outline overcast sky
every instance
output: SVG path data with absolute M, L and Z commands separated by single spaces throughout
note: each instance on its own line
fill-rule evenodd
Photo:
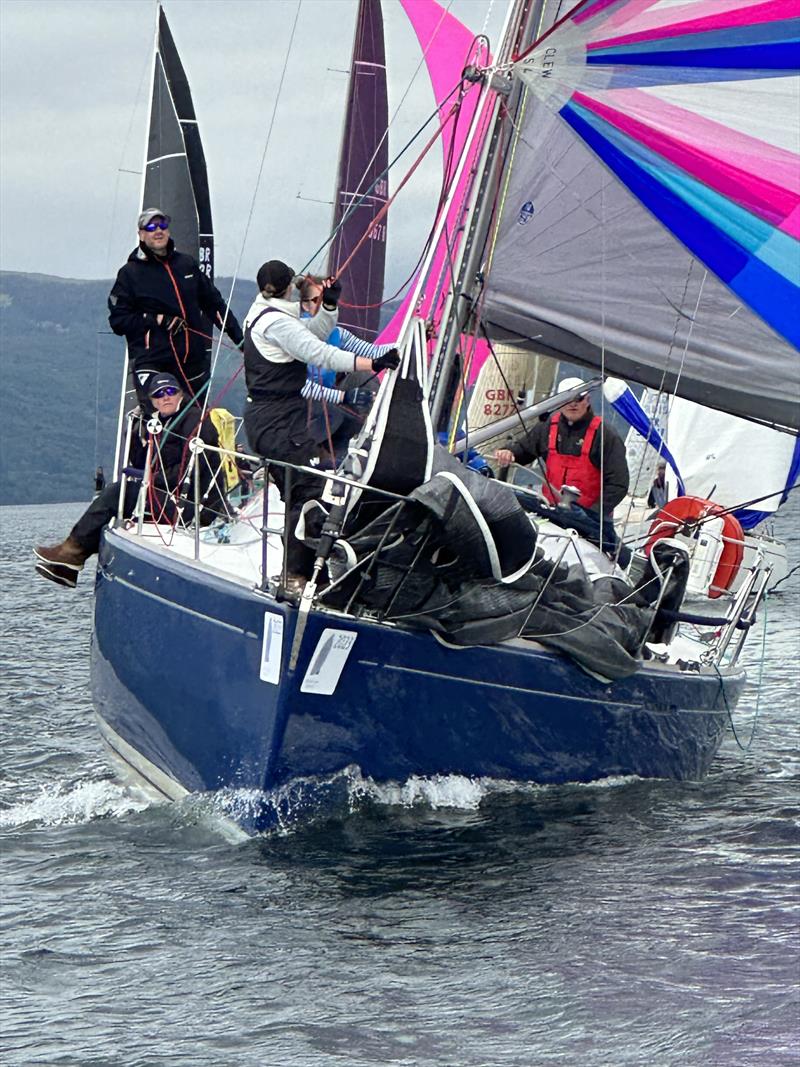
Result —
M 0 266 L 5 269 L 81 278 L 111 278 L 135 244 L 135 218 L 139 210 L 140 176 L 143 155 L 156 10 L 155 0 L 0 0 Z M 264 258 L 282 257 L 299 269 L 328 233 L 357 0 L 165 0 L 164 7 L 190 82 L 208 164 L 215 228 L 217 274 L 231 275 L 244 246 L 241 276 L 250 280 Z M 409 272 L 430 219 L 428 200 L 437 178 L 429 167 L 389 220 L 388 285 Z M 420 60 L 420 50 L 398 0 L 384 0 L 390 116 L 408 87 Z M 394 127 L 390 154 L 409 137 L 434 106 L 426 71 L 421 70 Z M 497 32 L 509 0 L 452 0 L 449 10 L 474 31 Z M 263 176 L 246 240 L 245 230 L 286 52 L 290 52 Z M 288 44 L 299 5 L 299 17 L 291 51 Z

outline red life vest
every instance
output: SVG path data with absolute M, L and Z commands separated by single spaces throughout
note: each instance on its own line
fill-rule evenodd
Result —
M 555 413 L 551 418 L 550 425 L 546 466 L 546 478 L 553 490 L 558 493 L 564 485 L 574 486 L 580 490 L 578 504 L 586 509 L 591 507 L 600 499 L 601 479 L 600 471 L 589 459 L 590 450 L 601 423 L 600 416 L 594 416 L 587 427 L 580 454 L 576 455 L 565 455 L 557 451 L 558 424 L 561 417 L 560 413 Z M 558 503 L 554 493 L 545 485 L 543 489 L 544 496 L 552 503 Z

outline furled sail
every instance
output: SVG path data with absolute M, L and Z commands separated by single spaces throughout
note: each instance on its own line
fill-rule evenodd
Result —
M 383 293 L 387 229 L 386 218 L 373 224 L 374 218 L 385 205 L 388 194 L 387 168 L 388 164 L 388 109 L 383 22 L 380 0 L 360 0 L 349 86 L 345 128 L 340 160 L 334 218 L 334 228 L 346 217 L 332 243 L 329 261 L 329 273 L 336 273 L 339 267 L 350 260 L 341 277 L 348 304 L 343 301 L 340 308 L 339 323 L 363 337 L 373 341 L 378 334 Z M 370 236 L 349 260 L 356 247 L 368 231 Z
M 510 172 L 486 296 L 485 317 L 495 328 L 526 339 L 539 351 L 606 370 L 731 413 L 794 427 L 800 426 L 800 146 L 800 93 L 797 0 L 587 0 L 518 59 L 513 69 L 530 90 L 510 160 Z
M 206 163 L 188 82 L 163 9 L 159 8 L 157 38 L 142 207 L 159 207 L 171 216 L 171 234 L 177 248 L 196 257 L 204 273 L 213 280 L 213 233 Z

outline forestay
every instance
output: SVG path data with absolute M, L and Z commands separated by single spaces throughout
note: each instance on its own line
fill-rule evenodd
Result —
M 800 81 L 798 77 L 797 6 L 794 0 L 687 0 L 588 0 L 515 63 L 514 72 L 528 88 L 503 197 L 503 213 L 486 294 L 485 317 L 495 327 L 525 338 L 541 352 L 583 362 L 728 412 L 793 427 L 800 425 L 799 299 L 800 295 Z

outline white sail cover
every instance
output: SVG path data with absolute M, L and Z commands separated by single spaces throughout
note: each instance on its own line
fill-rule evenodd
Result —
M 797 0 L 585 0 L 514 65 L 528 89 L 503 193 L 503 211 L 486 294 L 485 316 L 494 328 L 528 339 L 536 349 L 682 395 L 710 407 L 791 427 L 800 427 L 800 93 Z

